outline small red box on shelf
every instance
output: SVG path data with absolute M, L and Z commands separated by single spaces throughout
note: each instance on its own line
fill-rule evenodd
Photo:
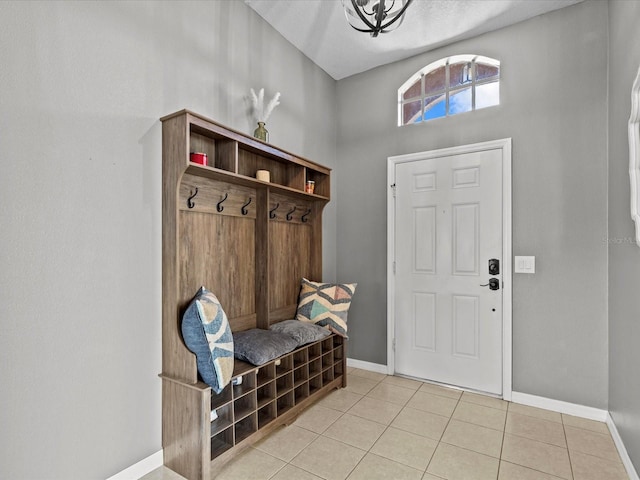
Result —
M 207 166 L 207 154 L 205 153 L 195 152 L 191 152 L 190 157 L 191 162 Z

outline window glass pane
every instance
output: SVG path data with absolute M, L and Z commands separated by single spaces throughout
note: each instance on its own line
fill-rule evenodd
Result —
M 494 66 L 486 64 L 478 63 L 476 66 L 477 80 L 480 80 L 499 76 L 500 70 L 498 66 Z
M 416 101 L 408 103 L 402 105 L 403 113 L 403 125 L 420 122 L 422 119 L 421 100 Z
M 443 66 L 426 74 L 424 78 L 425 82 L 425 95 L 429 95 L 430 93 L 444 90 L 446 77 L 445 76 L 445 66 Z
M 446 116 L 446 109 L 445 94 L 425 98 L 425 103 L 424 120 L 429 120 Z
M 450 88 L 454 88 L 467 83 L 471 83 L 472 79 L 472 64 L 469 62 L 464 62 L 460 63 L 450 64 Z
M 413 98 L 420 97 L 421 95 L 421 78 L 419 78 L 416 82 L 405 91 L 402 97 L 404 101 L 405 100 Z
M 488 107 L 498 105 L 500 104 L 499 93 L 499 82 L 497 81 L 491 83 L 479 85 L 476 86 L 476 109 Z
M 472 101 L 471 86 L 462 90 L 455 91 L 450 93 L 449 106 L 449 114 L 452 115 L 460 113 L 467 112 L 472 110 Z

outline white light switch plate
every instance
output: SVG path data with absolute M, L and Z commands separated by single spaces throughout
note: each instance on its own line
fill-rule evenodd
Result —
M 535 256 L 515 256 L 514 267 L 514 273 L 528 273 L 532 274 L 535 273 Z

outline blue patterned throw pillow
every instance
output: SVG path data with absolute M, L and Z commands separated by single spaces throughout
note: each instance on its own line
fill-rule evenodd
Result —
M 234 346 L 232 332 L 226 315 L 216 296 L 205 288 L 201 287 L 184 312 L 181 329 L 186 346 L 196 355 L 198 371 L 204 382 L 211 386 L 215 393 L 220 393 L 228 384 L 233 376 L 234 360 Z

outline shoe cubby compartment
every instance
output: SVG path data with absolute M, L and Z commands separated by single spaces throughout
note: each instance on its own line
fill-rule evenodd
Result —
M 277 399 L 277 415 L 280 416 L 284 414 L 294 406 L 294 391 L 290 391 Z
M 233 428 L 230 424 L 226 429 L 219 432 L 211 437 L 211 458 L 215 458 L 219 456 L 226 451 L 233 447 L 234 443 L 233 436 Z
M 268 383 L 263 384 L 262 386 L 258 387 L 256 391 L 257 395 L 257 408 L 259 409 L 273 400 L 276 396 L 276 384 L 274 379 Z
M 285 393 L 289 391 L 293 388 L 293 372 L 288 372 L 276 378 L 276 391 L 278 397 Z
M 226 404 L 215 409 L 211 411 L 211 417 L 214 417 L 211 421 L 211 437 L 215 436 L 233 424 L 233 409 L 231 403 Z
M 237 422 L 256 410 L 256 394 L 255 390 L 250 392 L 235 400 L 234 401 L 233 410 L 234 408 L 234 420 Z
M 253 433 L 257 431 L 258 427 L 257 417 L 257 413 L 254 411 L 253 413 L 238 421 L 234 424 L 235 434 L 235 443 L 237 444 L 241 442 L 248 437 Z
M 293 356 L 290 354 L 280 358 L 280 359 L 275 361 L 276 377 L 280 376 L 291 371 L 293 367 Z
M 258 429 L 262 428 L 269 423 L 276 419 L 277 414 L 276 405 L 276 401 L 272 401 L 259 408 L 258 413 Z
M 271 381 L 275 380 L 275 368 L 276 368 L 274 363 L 270 363 L 261 367 L 257 371 L 257 386 L 259 387 Z

